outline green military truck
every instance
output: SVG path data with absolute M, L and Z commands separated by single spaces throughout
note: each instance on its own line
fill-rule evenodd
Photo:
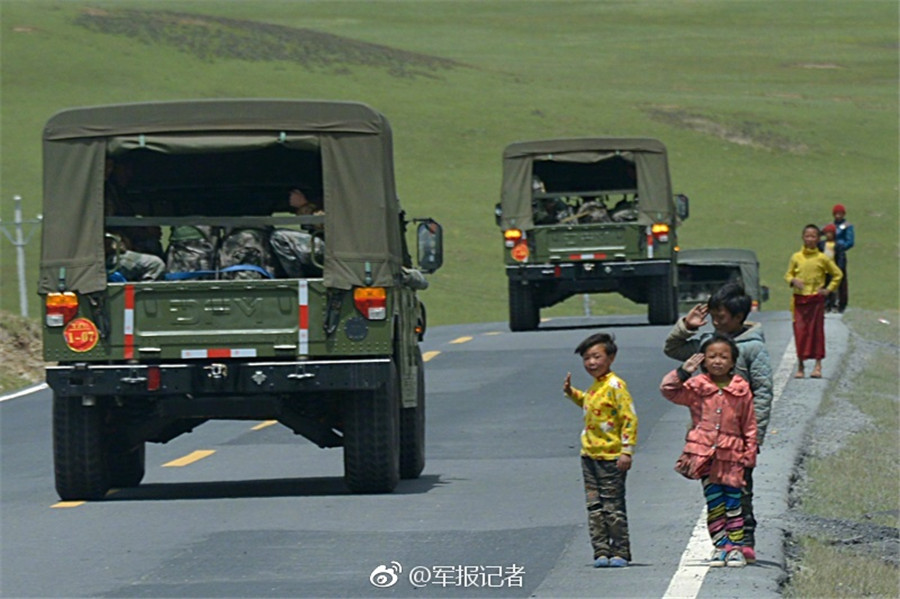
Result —
M 146 442 L 164 443 L 212 419 L 275 420 L 321 447 L 343 447 L 345 484 L 355 493 L 392 492 L 400 478 L 418 478 L 425 464 L 425 392 L 420 342 L 425 331 L 425 310 L 415 291 L 428 285 L 421 273 L 434 271 L 442 261 L 440 225 L 428 218 L 418 224 L 419 270 L 413 269 L 404 234 L 407 223 L 395 191 L 391 128 L 383 115 L 359 103 L 279 100 L 208 100 L 99 106 L 62 110 L 48 121 L 43 132 L 44 214 L 39 290 L 45 304 L 43 339 L 47 381 L 53 392 L 53 438 L 56 490 L 63 500 L 102 498 L 110 489 L 139 485 L 144 476 Z M 201 271 L 166 272 L 163 278 L 128 280 L 115 267 L 128 248 L 109 242 L 108 231 L 162 231 L 161 246 L 185 237 L 184 230 L 219 232 L 208 244 L 222 243 L 226 231 L 254 232 L 259 240 L 282 229 L 303 232 L 324 252 L 305 275 L 293 277 L 244 251 L 247 264 L 222 269 L 213 250 Z M 109 209 L 109 164 L 128 163 L 131 178 L 118 189 L 116 201 L 132 208 L 124 216 Z M 292 213 L 288 192 L 297 187 L 318 202 L 319 211 L 309 214 Z M 173 265 L 171 246 L 159 260 Z M 265 254 L 268 247 L 249 248 Z
M 688 200 L 684 195 L 672 196 L 666 149 L 659 140 L 636 138 L 580 138 L 517 142 L 504 148 L 501 199 L 495 214 L 504 239 L 504 257 L 509 287 L 509 322 L 511 331 L 526 331 L 538 328 L 541 308 L 552 306 L 579 293 L 616 292 L 635 302 L 647 304 L 650 324 L 673 324 L 678 316 L 677 225 L 688 216 Z

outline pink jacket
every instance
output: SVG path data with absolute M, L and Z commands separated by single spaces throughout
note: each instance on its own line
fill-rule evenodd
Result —
M 743 473 L 744 467 L 754 467 L 756 463 L 757 447 L 757 426 L 753 406 L 753 398 L 748 382 L 736 375 L 724 389 L 720 389 L 705 373 L 692 377 L 682 383 L 675 369 L 663 377 L 660 389 L 664 397 L 674 403 L 689 407 L 693 424 L 687 435 L 684 450 L 693 460 L 704 461 L 712 458 L 711 463 L 701 471 L 703 476 L 709 476 L 712 482 L 734 487 L 744 487 Z

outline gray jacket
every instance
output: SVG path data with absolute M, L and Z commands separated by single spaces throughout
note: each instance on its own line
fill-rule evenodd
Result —
M 766 346 L 762 325 L 758 323 L 745 322 L 741 333 L 734 337 L 739 349 L 739 354 L 735 368 L 736 373 L 749 382 L 754 398 L 754 409 L 758 429 L 757 436 L 758 444 L 762 446 L 769 420 L 773 395 L 773 377 L 770 359 Z M 676 322 L 665 341 L 664 352 L 666 356 L 683 362 L 699 351 L 703 342 L 712 336 L 712 332 L 701 333 L 687 329 L 682 318 Z

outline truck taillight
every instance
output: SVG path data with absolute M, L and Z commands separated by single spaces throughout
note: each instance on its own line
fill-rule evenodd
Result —
M 71 292 L 55 292 L 47 294 L 45 301 L 45 322 L 48 327 L 59 327 L 63 326 L 73 319 L 77 312 L 78 306 L 78 299 L 75 293 Z
M 656 223 L 652 225 L 651 231 L 656 240 L 663 243 L 668 242 L 669 233 L 670 229 L 669 225 L 664 223 Z
M 369 320 L 385 320 L 387 315 L 386 308 L 386 290 L 382 287 L 356 287 L 354 290 L 354 303 L 358 311 Z
M 521 241 L 524 237 L 523 232 L 518 229 L 513 228 L 504 231 L 504 236 L 505 244 L 507 248 L 511 248 L 515 246 L 517 242 Z

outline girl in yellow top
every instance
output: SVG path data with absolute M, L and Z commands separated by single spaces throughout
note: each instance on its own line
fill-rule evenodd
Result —
M 794 335 L 798 361 L 798 368 L 795 378 L 804 378 L 804 360 L 815 359 L 815 364 L 810 378 L 821 378 L 822 374 L 821 360 L 825 357 L 824 315 L 826 297 L 837 289 L 843 276 L 836 263 L 817 248 L 821 234 L 817 226 L 812 223 L 803 228 L 803 248 L 792 255 L 784 278 L 793 290 L 792 304 Z M 826 287 L 826 278 L 829 274 L 832 278 Z
M 638 421 L 626 383 L 610 370 L 618 350 L 612 334 L 596 333 L 581 342 L 574 352 L 582 356 L 584 368 L 595 380 L 586 392 L 571 386 L 571 372 L 566 375 L 563 390 L 567 397 L 583 409 L 585 425 L 581 437 L 581 457 L 590 533 L 595 567 L 626 567 L 631 560 L 631 554 L 625 498 L 626 473 L 630 469 L 637 436 Z

